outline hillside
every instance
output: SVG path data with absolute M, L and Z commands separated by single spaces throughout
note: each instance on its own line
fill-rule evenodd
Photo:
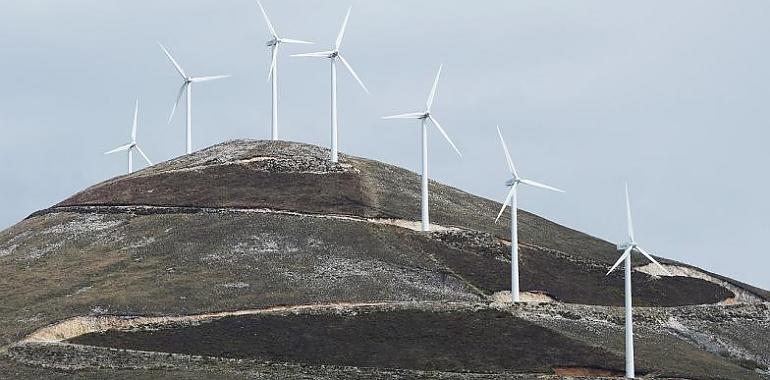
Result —
M 507 215 L 494 225 L 498 203 L 431 181 L 432 233 L 419 232 L 419 176 L 407 170 L 366 159 L 342 155 L 337 165 L 326 160 L 327 150 L 300 143 L 240 140 L 229 142 L 97 184 L 0 232 L 0 340 L 7 356 L 0 358 L 0 369 L 24 378 L 77 374 L 87 377 L 155 377 L 170 373 L 195 377 L 250 377 L 255 374 L 304 378 L 470 377 L 521 378 L 533 373 L 615 375 L 622 369 L 622 274 L 604 275 L 618 254 L 612 244 L 519 210 L 522 291 L 545 303 L 511 305 L 500 301 L 509 287 L 510 247 Z M 762 378 L 770 365 L 770 293 L 685 264 L 660 258 L 676 276 L 659 276 L 643 261 L 635 262 L 634 301 L 639 308 L 639 368 L 652 375 L 691 378 Z M 162 360 L 150 352 L 175 354 Z

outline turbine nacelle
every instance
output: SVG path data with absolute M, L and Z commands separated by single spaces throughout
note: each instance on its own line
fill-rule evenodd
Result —
M 153 165 L 151 161 L 138 145 L 137 142 L 137 129 L 138 123 L 139 101 L 137 100 L 135 104 L 135 108 L 134 112 L 132 128 L 131 133 L 131 142 L 104 153 L 106 155 L 121 152 L 128 152 L 128 173 L 130 174 L 132 171 L 132 156 L 133 150 L 138 151 L 140 155 L 144 158 L 149 165 Z
M 368 89 L 349 63 L 341 54 L 340 51 L 342 41 L 350 15 L 352 7 L 348 9 L 348 10 L 339 33 L 335 42 L 333 49 L 329 51 L 315 52 L 311 53 L 295 54 L 291 57 L 303 57 L 326 58 L 331 59 L 333 63 L 336 63 L 337 59 L 342 63 L 367 94 L 370 94 Z
M 205 82 L 229 77 L 229 75 L 224 75 L 200 77 L 194 77 L 186 73 L 179 63 L 174 58 L 165 46 L 158 42 L 159 46 L 167 57 L 183 80 L 183 82 L 179 89 L 176 100 L 173 105 L 171 113 L 168 120 L 168 124 L 171 124 L 178 105 L 184 93 L 187 92 L 188 99 L 187 104 L 187 145 L 186 150 L 187 154 L 192 153 L 192 140 L 191 103 L 190 98 L 191 96 L 190 89 L 193 83 Z
M 441 133 L 444 138 L 461 158 L 462 154 L 434 116 L 432 115 L 431 110 L 436 92 L 437 87 L 443 66 L 441 65 L 437 73 L 426 104 L 426 111 L 420 112 L 408 113 L 383 117 L 383 119 L 413 119 L 422 120 L 424 126 L 429 121 Z
M 627 183 L 626 185 L 625 193 L 626 197 L 627 226 L 629 238 L 628 242 L 618 245 L 618 250 L 622 250 L 624 252 L 606 274 L 608 275 L 616 269 L 624 260 L 629 259 L 634 250 L 640 253 L 665 273 L 670 276 L 672 274 L 656 260 L 652 256 L 652 255 L 638 245 L 635 240 L 629 193 Z
M 325 58 L 331 59 L 333 64 L 336 64 L 337 58 L 342 63 L 367 94 L 370 94 L 368 89 L 347 60 L 342 55 L 340 52 L 341 45 L 352 8 L 351 6 L 348 10 L 339 33 L 332 50 L 327 51 L 297 54 L 292 55 L 292 57 L 302 57 Z M 288 40 L 284 40 L 284 42 L 289 42 Z
M 521 178 L 518 173 L 511 157 L 499 126 L 498 125 L 497 130 L 499 139 L 504 152 L 507 166 L 512 176 L 512 177 L 504 183 L 510 189 L 495 220 L 495 224 L 499 220 L 506 208 L 513 199 L 519 184 L 528 185 L 534 187 L 557 192 L 564 192 L 563 190 L 528 179 Z M 514 215 L 512 218 L 515 218 L 515 210 L 512 210 Z
M 285 38 L 281 38 L 276 36 L 272 36 L 271 39 L 266 42 L 266 46 L 271 47 L 277 47 L 278 45 L 286 43 L 291 44 L 313 44 L 312 42 L 301 40 Z
M 261 2 L 257 1 L 258 5 L 269 30 L 271 39 L 267 41 L 267 46 L 274 47 L 281 43 L 290 43 L 307 44 L 311 44 L 311 42 L 304 41 L 285 38 L 280 38 L 277 32 L 271 22 Z

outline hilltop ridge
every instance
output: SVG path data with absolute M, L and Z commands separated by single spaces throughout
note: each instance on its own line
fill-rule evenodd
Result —
M 280 141 L 248 140 L 234 140 L 165 162 L 127 176 L 120 176 L 93 186 L 57 204 L 52 210 L 81 206 L 153 206 L 186 209 L 188 213 L 196 209 L 258 209 L 316 214 L 344 215 L 383 221 L 408 226 L 419 221 L 419 176 L 405 169 L 371 160 L 342 154 L 339 163 L 330 163 L 328 149 L 308 144 Z M 510 240 L 509 215 L 504 214 L 499 223 L 492 223 L 500 203 L 469 194 L 455 188 L 431 181 L 431 221 L 439 227 L 437 233 L 451 239 L 445 228 L 458 228 L 467 233 L 480 234 L 486 239 Z M 613 244 L 552 222 L 519 209 L 520 232 L 525 248 L 552 250 L 600 264 L 613 264 L 617 255 Z M 770 299 L 770 293 L 733 280 L 702 271 L 718 280 L 727 282 L 765 299 Z M 682 263 L 663 258 L 664 263 L 678 265 Z M 168 209 L 153 212 L 173 212 Z

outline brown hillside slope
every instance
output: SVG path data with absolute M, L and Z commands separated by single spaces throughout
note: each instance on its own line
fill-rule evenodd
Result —
M 299 143 L 238 140 L 222 144 L 96 185 L 48 209 L 42 210 L 0 234 L 0 347 L 11 344 L 38 329 L 71 317 L 86 315 L 162 316 L 186 315 L 287 305 L 383 302 L 448 302 L 485 305 L 494 294 L 509 288 L 510 255 L 508 221 L 492 223 L 499 204 L 432 181 L 431 185 L 432 221 L 438 226 L 428 235 L 414 229 L 419 218 L 419 176 L 406 170 L 366 159 L 342 155 L 339 165 L 327 162 L 325 149 Z M 603 275 L 618 255 L 612 244 L 570 229 L 520 210 L 522 290 L 544 293 L 563 303 L 587 305 L 623 305 L 623 277 Z M 657 277 L 641 272 L 634 272 L 634 299 L 636 306 L 671 306 L 713 304 L 736 297 L 751 304 L 768 299 L 768 292 L 664 259 L 665 263 L 698 271 L 706 279 L 689 276 Z M 763 365 L 765 358 L 752 354 L 764 347 L 764 340 L 750 341 L 735 359 L 668 336 L 699 355 L 700 367 L 723 368 L 725 374 L 741 374 L 749 365 Z M 531 320 L 578 346 L 595 344 L 587 332 L 571 325 L 551 324 Z M 655 356 L 655 342 L 647 346 L 649 369 L 666 357 Z M 744 337 L 733 337 L 716 327 L 715 333 L 739 344 Z M 608 358 L 623 352 L 612 342 Z M 749 314 L 762 324 L 764 312 Z M 726 316 L 719 326 L 730 322 Z

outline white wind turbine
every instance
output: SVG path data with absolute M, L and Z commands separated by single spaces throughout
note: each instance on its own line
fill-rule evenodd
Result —
M 272 135 L 272 140 L 278 140 L 278 97 L 277 58 L 279 45 L 283 43 L 296 44 L 312 44 L 312 42 L 285 38 L 281 38 L 277 33 L 260 1 L 257 2 L 261 11 L 269 30 L 271 37 L 267 42 L 267 46 L 271 47 L 271 64 L 268 76 L 268 80 L 272 79 Z
M 422 168 L 421 205 L 422 219 L 421 230 L 425 232 L 430 231 L 429 214 L 428 183 L 428 144 L 427 140 L 428 136 L 428 121 L 430 121 L 440 132 L 459 156 L 462 157 L 462 155 L 456 146 L 438 122 L 432 115 L 431 111 L 443 65 L 441 65 L 436 76 L 426 104 L 426 110 L 422 112 L 409 113 L 383 117 L 386 119 L 417 119 L 421 121 L 422 141 Z
M 192 94 L 192 84 L 226 78 L 231 76 L 229 75 L 225 75 L 198 77 L 188 76 L 166 48 L 158 41 L 158 44 L 183 79 L 183 83 L 180 88 L 178 95 L 172 109 L 168 122 L 170 124 L 173 119 L 178 104 L 185 90 L 187 94 L 187 118 L 186 141 L 186 153 L 188 154 L 192 153 L 192 114 L 191 110 Z
M 518 218 L 517 213 L 518 207 L 517 190 L 519 185 L 523 184 L 539 188 L 563 193 L 565 191 L 531 180 L 525 179 L 520 177 L 516 169 L 505 142 L 500 129 L 498 125 L 497 129 L 498 135 L 504 151 L 509 171 L 511 172 L 512 178 L 506 181 L 505 185 L 511 188 L 496 219 L 495 224 L 499 220 L 509 202 L 511 209 L 511 272 L 512 276 L 511 289 L 512 302 L 520 302 L 519 277 L 518 240 Z
M 369 91 L 352 67 L 340 53 L 340 48 L 352 7 L 350 7 L 347 13 L 335 43 L 333 50 L 319 52 L 299 54 L 292 55 L 292 57 L 305 57 L 326 58 L 330 59 L 331 65 L 331 162 L 338 162 L 338 137 L 337 102 L 337 71 L 336 64 L 337 60 L 341 61 L 368 95 Z
M 123 151 L 127 151 L 128 155 L 128 174 L 131 174 L 133 171 L 133 149 L 136 149 L 140 154 L 147 162 L 151 166 L 153 165 L 151 161 L 138 145 L 136 140 L 137 130 L 137 122 L 138 116 L 139 102 L 137 99 L 135 106 L 131 136 L 131 143 L 124 145 L 112 150 L 104 153 L 106 155 L 111 154 Z
M 635 378 L 633 338 L 632 296 L 631 281 L 631 255 L 634 250 L 639 252 L 656 265 L 665 273 L 671 275 L 669 271 L 667 270 L 642 248 L 635 241 L 628 189 L 627 183 L 625 189 L 626 201 L 627 225 L 629 241 L 618 246 L 618 249 L 624 251 L 618 260 L 607 273 L 607 276 L 618 267 L 621 262 L 625 262 L 625 346 L 626 378 Z

